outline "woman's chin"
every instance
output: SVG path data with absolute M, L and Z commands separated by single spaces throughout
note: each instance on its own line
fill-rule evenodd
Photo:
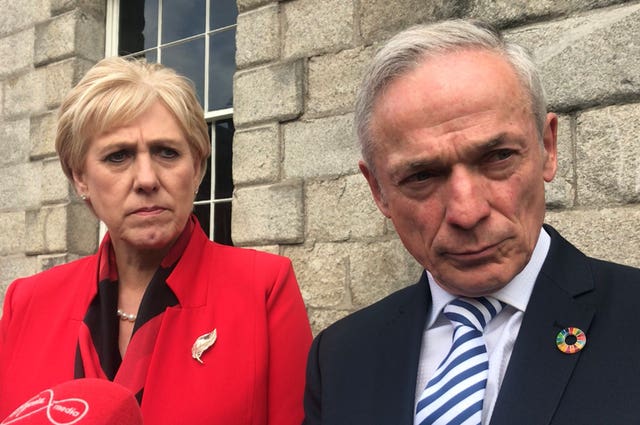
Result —
M 123 243 L 126 245 L 128 250 L 135 250 L 143 252 L 148 251 L 161 251 L 167 249 L 176 239 L 177 235 L 173 236 L 165 234 L 159 234 L 156 233 L 152 234 L 148 234 L 136 235 L 136 237 L 123 239 Z

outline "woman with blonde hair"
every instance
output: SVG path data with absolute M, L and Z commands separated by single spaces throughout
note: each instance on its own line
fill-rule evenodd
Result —
M 56 147 L 64 171 L 87 206 L 109 229 L 96 254 L 14 282 L 7 291 L 0 327 L 0 419 L 39 391 L 74 378 L 104 378 L 129 388 L 139 401 L 146 424 L 300 424 L 305 362 L 311 336 L 306 313 L 290 261 L 280 256 L 216 244 L 207 238 L 192 213 L 192 205 L 211 150 L 207 126 L 190 82 L 169 68 L 118 58 L 107 58 L 96 64 L 67 96 L 60 107 Z

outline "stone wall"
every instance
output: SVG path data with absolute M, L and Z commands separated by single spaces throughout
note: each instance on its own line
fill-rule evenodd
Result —
M 105 1 L 77 0 L 0 0 L 0 122 L 0 287 L 2 294 L 8 284 L 15 278 L 31 274 L 95 251 L 97 247 L 97 222 L 88 209 L 75 198 L 56 157 L 54 147 L 56 110 L 63 97 L 91 65 L 104 56 L 105 24 Z
M 342 316 L 418 279 L 420 268 L 404 249 L 391 225 L 377 210 L 357 166 L 359 156 L 352 130 L 353 98 L 363 70 L 380 43 L 399 30 L 413 24 L 453 17 L 475 17 L 491 21 L 534 51 L 541 66 L 552 110 L 560 114 L 559 141 L 560 169 L 556 180 L 548 186 L 548 221 L 588 254 L 640 267 L 640 40 L 640 1 L 586 0 L 238 0 L 237 71 L 234 82 L 234 118 L 237 131 L 234 141 L 234 194 L 232 232 L 235 245 L 256 247 L 292 258 L 315 332 Z M 53 151 L 55 110 L 61 98 L 91 64 L 104 55 L 105 2 L 96 0 L 0 0 L 0 171 L 0 288 L 13 279 L 96 250 L 97 223 L 71 193 Z
M 588 254 L 640 267 L 640 40 L 640 1 L 517 1 L 474 0 L 469 1 L 379 0 L 295 0 L 289 1 L 239 0 L 237 72 L 235 80 L 235 122 L 237 129 L 234 158 L 242 158 L 242 164 L 234 163 L 235 198 L 232 235 L 237 245 L 254 246 L 283 254 L 292 258 L 315 332 L 341 317 L 368 304 L 417 279 L 421 269 L 403 248 L 390 224 L 377 210 L 357 166 L 359 155 L 352 129 L 353 100 L 363 69 L 381 42 L 399 30 L 413 24 L 453 17 L 473 17 L 487 20 L 506 30 L 507 36 L 533 49 L 542 70 L 551 109 L 559 114 L 559 174 L 548 188 L 548 221 Z

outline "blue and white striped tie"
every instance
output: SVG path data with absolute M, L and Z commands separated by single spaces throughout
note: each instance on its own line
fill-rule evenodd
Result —
M 488 375 L 488 356 L 483 335 L 484 326 L 503 309 L 504 303 L 492 298 L 480 297 L 482 298 L 457 298 L 445 306 L 443 313 L 454 325 L 452 347 L 428 383 L 417 404 L 414 425 L 456 425 L 460 424 L 477 425 L 481 423 L 484 394 Z

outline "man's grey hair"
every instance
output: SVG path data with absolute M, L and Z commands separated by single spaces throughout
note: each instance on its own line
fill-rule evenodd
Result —
M 355 127 L 360 144 L 363 158 L 369 167 L 373 167 L 373 155 L 374 141 L 371 134 L 371 122 L 374 105 L 377 99 L 392 82 L 414 70 L 428 58 L 468 49 L 480 49 L 490 51 L 500 55 L 511 65 L 531 100 L 531 109 L 535 120 L 539 138 L 542 138 L 547 112 L 545 95 L 538 71 L 531 56 L 523 47 L 504 39 L 500 32 L 486 23 L 470 20 L 450 20 L 435 23 L 415 26 L 401 32 L 390 39 L 377 53 L 366 72 L 356 99 L 355 114 Z

